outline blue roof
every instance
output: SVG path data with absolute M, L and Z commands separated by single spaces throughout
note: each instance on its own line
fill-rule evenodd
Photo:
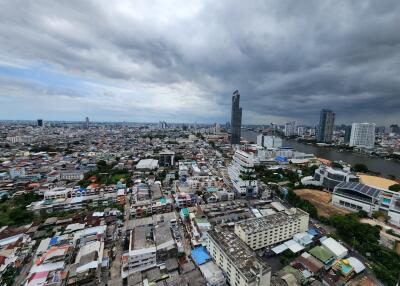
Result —
M 307 233 L 314 236 L 319 234 L 319 232 L 314 228 L 309 228 L 307 232 L 309 232 Z
M 282 156 L 279 156 L 275 157 L 275 160 L 281 162 L 286 162 L 288 160 L 287 157 Z
M 218 188 L 212 187 L 208 187 L 207 190 L 207 192 L 211 193 L 212 192 L 217 192 L 218 190 Z
M 191 255 L 196 265 L 201 265 L 211 260 L 211 258 L 206 249 L 204 246 L 200 246 L 193 249 L 192 248 Z
M 58 237 L 56 236 L 54 237 L 52 237 L 49 244 L 52 246 L 56 244 L 58 240 Z

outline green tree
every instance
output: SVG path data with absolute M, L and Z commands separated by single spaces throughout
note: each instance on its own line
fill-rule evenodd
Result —
M 354 165 L 353 170 L 356 172 L 360 172 L 365 173 L 369 171 L 367 166 L 366 165 L 361 163 L 358 163 Z
M 389 190 L 396 192 L 400 192 L 400 184 L 394 184 L 390 186 L 389 185 Z

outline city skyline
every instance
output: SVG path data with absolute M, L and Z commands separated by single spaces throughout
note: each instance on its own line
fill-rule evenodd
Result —
M 399 20 L 400 5 L 394 1 L 379 3 L 366 1 L 361 5 L 345 2 L 338 6 L 334 0 L 323 3 L 316 1 L 304 6 L 290 1 L 279 3 L 271 1 L 256 3 L 216 4 L 210 1 L 195 3 L 179 2 L 159 3 L 116 1 L 113 5 L 88 1 L 78 2 L 34 2 L 26 4 L 19 1 L 8 1 L 1 4 L 0 15 L 4 22 L 0 35 L 5 41 L 0 42 L 0 119 L 15 119 L 80 120 L 86 116 L 92 121 L 133 122 L 141 121 L 150 122 L 166 121 L 211 123 L 227 121 L 230 117 L 230 92 L 236 88 L 242 92 L 243 124 L 266 124 L 273 122 L 280 124 L 290 121 L 311 125 L 317 123 L 319 110 L 326 108 L 334 110 L 337 115 L 337 124 L 367 121 L 386 126 L 399 122 L 396 112 L 400 107 L 399 51 L 396 47 L 400 40 L 396 32 L 396 24 Z M 310 16 L 309 5 L 314 11 Z

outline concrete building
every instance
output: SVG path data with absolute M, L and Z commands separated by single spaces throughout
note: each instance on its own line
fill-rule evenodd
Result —
M 292 122 L 285 123 L 285 125 L 284 132 L 285 136 L 291 136 L 296 135 L 296 121 L 290 121 Z
M 152 226 L 144 226 L 135 227 L 135 229 L 131 231 L 130 237 L 128 263 L 125 264 L 125 268 L 121 269 L 124 277 L 124 273 L 133 273 L 145 270 L 153 267 L 157 265 L 156 255 L 157 249 L 153 237 L 153 230 Z
M 315 170 L 314 177 L 315 185 L 322 186 L 330 191 L 332 191 L 339 183 L 344 182 L 359 182 L 359 178 L 353 173 L 348 169 L 341 169 L 329 167 L 325 165 L 321 165 L 318 169 Z
M 373 212 L 378 211 L 382 211 L 388 214 L 390 223 L 397 226 L 400 226 L 400 193 L 387 190 L 379 189 L 356 182 L 344 182 L 337 185 L 334 190 L 332 200 L 333 205 L 353 211 L 363 210 L 372 215 Z
M 168 150 L 164 150 L 159 153 L 159 165 L 165 167 L 173 166 L 174 164 L 174 160 L 175 152 L 173 151 Z
M 268 136 L 261 134 L 257 136 L 257 145 L 269 149 L 274 149 L 281 148 L 282 146 L 282 140 L 280 137 L 274 136 Z
M 37 119 L 37 126 L 39 127 L 43 127 L 43 119 Z
M 245 197 L 254 196 L 258 194 L 257 180 L 243 177 L 246 173 L 251 173 L 254 169 L 254 154 L 245 152 L 240 150 L 236 150 L 231 163 L 228 167 L 228 173 L 235 191 L 237 195 L 241 197 Z
M 9 169 L 9 173 L 12 180 L 13 179 L 20 177 L 25 177 L 26 175 L 26 173 L 25 168 L 13 168 Z
M 240 106 L 240 95 L 238 90 L 237 90 L 233 92 L 232 100 L 231 121 L 231 144 L 240 144 L 241 136 L 242 113 L 242 109 Z
M 222 272 L 219 268 L 213 261 L 209 261 L 204 264 L 200 265 L 199 268 L 206 281 L 208 286 L 225 286 L 226 284 L 226 279 Z
M 297 233 L 308 231 L 309 214 L 297 208 L 293 208 L 288 210 L 257 218 L 253 218 L 242 221 L 235 224 L 235 234 L 248 245 L 251 249 L 255 250 L 279 243 L 280 242 L 291 239 Z
M 375 124 L 373 123 L 353 123 L 352 126 L 350 139 L 349 146 L 352 146 L 364 148 L 373 148 L 375 143 Z
M 235 286 L 269 286 L 271 278 L 271 267 L 260 258 L 242 241 L 233 233 L 227 230 L 214 229 L 207 232 L 207 249 L 215 262 L 224 272 L 230 285 Z
M 320 113 L 320 118 L 317 137 L 317 142 L 328 143 L 332 143 L 333 127 L 334 129 L 335 114 L 332 110 L 326 109 L 322 109 Z

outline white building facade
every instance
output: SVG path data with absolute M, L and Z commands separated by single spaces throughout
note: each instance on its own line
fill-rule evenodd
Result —
M 249 196 L 253 196 L 258 194 L 258 189 L 257 180 L 242 179 L 244 174 L 254 172 L 254 163 L 255 157 L 253 153 L 250 153 L 239 150 L 236 150 L 231 163 L 228 167 L 228 172 L 229 176 L 234 188 L 234 192 L 236 192 L 238 196 L 242 197 Z
M 298 233 L 307 231 L 309 222 L 309 214 L 297 208 L 293 208 L 288 210 L 265 216 L 258 218 L 253 218 L 239 222 L 235 226 L 235 234 L 248 245 L 251 249 L 256 250 L 288 240 L 293 238 L 294 235 Z
M 373 123 L 353 123 L 352 126 L 350 140 L 349 146 L 352 146 L 364 148 L 373 148 L 375 143 L 375 124 Z

